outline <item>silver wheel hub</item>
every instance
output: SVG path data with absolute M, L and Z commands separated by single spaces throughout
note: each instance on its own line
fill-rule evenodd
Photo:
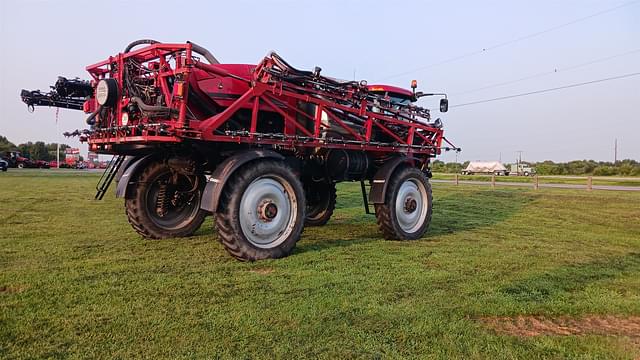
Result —
M 256 247 L 265 248 L 273 248 L 284 242 L 291 233 L 296 222 L 297 210 L 297 202 L 291 185 L 282 178 L 275 176 L 257 178 L 248 186 L 241 198 L 239 218 L 241 228 L 246 239 Z
M 395 203 L 395 214 L 399 225 L 402 230 L 407 233 L 413 233 L 419 230 L 425 222 L 428 209 L 428 199 L 425 186 L 419 180 L 413 179 L 407 179 L 400 187 L 398 191 Z

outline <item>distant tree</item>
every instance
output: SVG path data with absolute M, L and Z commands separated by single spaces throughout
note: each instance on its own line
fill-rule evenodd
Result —
M 50 160 L 55 160 L 56 158 L 57 143 L 48 143 L 50 144 L 46 144 L 47 150 L 48 151 Z M 71 147 L 67 144 L 60 144 L 60 159 L 64 159 L 65 154 L 65 150 Z
M 44 142 L 40 141 L 38 141 L 33 144 L 31 151 L 31 156 L 32 160 L 42 160 L 46 161 L 50 160 L 50 158 L 48 150 Z
M 31 150 L 33 146 L 33 142 L 29 141 L 29 142 L 21 144 L 20 143 L 17 147 L 21 154 L 26 157 L 31 157 Z
M 431 168 L 432 172 L 445 172 L 445 163 L 439 160 L 434 160 L 431 164 Z
M 581 160 L 571 161 L 567 163 L 555 163 L 549 160 L 533 164 L 536 168 L 538 174 L 543 175 L 584 175 L 607 176 L 617 175 L 618 176 L 640 176 L 640 164 L 637 160 L 626 159 L 615 163 L 609 162 L 597 162 L 593 160 Z
M 0 134 L 0 153 L 3 153 L 7 151 L 12 151 L 16 149 L 17 148 L 16 145 L 11 142 L 4 136 L 1 136 Z
M 593 160 L 577 160 L 564 163 L 556 163 L 550 160 L 531 164 L 539 175 L 570 175 L 621 176 L 640 176 L 640 162 L 629 159 L 625 159 L 615 163 L 609 162 L 597 162 Z M 448 173 L 458 173 L 468 166 L 469 160 L 461 164 L 454 162 L 445 163 L 439 160 L 435 160 L 431 162 L 431 168 L 433 172 Z

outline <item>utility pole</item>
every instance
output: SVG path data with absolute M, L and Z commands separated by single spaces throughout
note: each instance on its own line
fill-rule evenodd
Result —
M 521 150 L 515 152 L 518 153 L 517 162 L 517 168 L 516 166 L 517 171 L 516 174 L 519 175 L 520 175 L 521 169 L 520 165 L 522 160 L 522 155 L 523 151 Z
M 56 168 L 60 169 L 60 144 L 59 129 L 58 125 L 59 115 L 59 108 L 56 108 L 56 134 L 57 142 L 56 140 L 57 145 L 56 156 Z
M 615 138 L 614 143 L 614 166 L 617 162 L 617 151 L 618 145 L 617 138 Z
M 522 161 L 522 155 L 523 151 L 521 150 L 515 152 L 519 153 L 518 154 L 518 156 L 517 160 L 518 166 Z

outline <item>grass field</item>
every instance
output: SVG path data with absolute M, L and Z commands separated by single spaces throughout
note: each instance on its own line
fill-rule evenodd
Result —
M 625 178 L 615 177 L 593 177 L 592 181 L 592 185 L 619 186 L 640 186 L 640 177 L 629 177 Z M 587 176 L 539 176 L 539 184 L 560 184 L 587 185 Z M 535 178 L 530 176 L 496 176 L 496 182 L 503 182 L 528 183 L 533 184 Z M 466 180 L 490 182 L 492 177 L 491 175 L 459 175 L 459 180 Z M 437 173 L 433 175 L 433 179 L 444 180 L 453 180 L 456 174 Z
M 11 170 L 0 175 L 0 358 L 377 358 L 635 358 L 640 356 L 640 330 L 635 327 L 640 313 L 640 194 L 621 192 L 593 192 L 547 189 L 537 191 L 515 188 L 493 190 L 476 186 L 434 184 L 434 218 L 428 235 L 416 242 L 382 241 L 372 217 L 363 214 L 358 186 L 347 184 L 339 188 L 339 208 L 327 227 L 306 229 L 293 255 L 282 260 L 242 263 L 232 259 L 218 242 L 210 219 L 193 238 L 155 241 L 141 240 L 128 225 L 121 200 L 110 194 L 101 202 L 92 201 L 98 174 Z

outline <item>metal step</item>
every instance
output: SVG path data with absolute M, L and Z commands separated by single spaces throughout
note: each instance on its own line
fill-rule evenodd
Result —
M 119 169 L 123 163 L 126 156 L 122 155 L 117 155 L 112 158 L 107 167 L 103 173 L 96 186 L 97 193 L 94 198 L 96 200 L 101 200 L 118 172 Z

